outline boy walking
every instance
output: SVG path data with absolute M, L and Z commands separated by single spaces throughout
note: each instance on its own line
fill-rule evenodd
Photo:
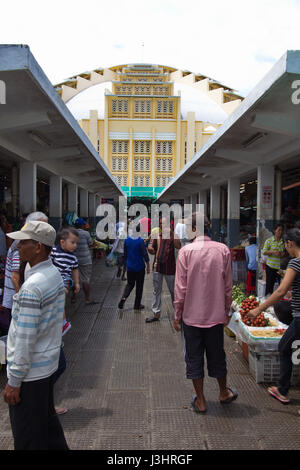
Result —
M 70 288 L 74 287 L 74 293 L 76 294 L 80 291 L 79 274 L 77 257 L 73 254 L 77 247 L 78 239 L 78 234 L 77 230 L 71 227 L 63 228 L 58 234 L 58 244 L 52 250 L 50 255 L 53 263 L 59 271 L 62 277 L 66 295 L 68 295 Z M 63 335 L 71 328 L 71 324 L 66 319 L 65 313 L 64 311 L 63 328 Z

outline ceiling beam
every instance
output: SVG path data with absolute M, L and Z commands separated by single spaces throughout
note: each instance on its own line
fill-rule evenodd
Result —
M 30 111 L 23 114 L 19 112 L 6 112 L 0 115 L 0 132 L 4 132 L 18 130 L 27 128 L 28 129 L 39 127 L 51 124 L 51 121 L 47 113 L 48 112 L 38 112 Z
M 273 112 L 275 113 L 256 113 L 252 121 L 251 127 L 257 128 L 263 130 L 270 131 L 274 133 L 294 137 L 300 138 L 300 132 L 299 123 L 297 119 L 293 118 L 287 118 L 285 114 L 279 113 Z
M 73 157 L 78 156 L 81 154 L 80 149 L 76 146 L 68 146 L 70 147 L 65 147 L 53 149 L 51 149 L 44 151 L 36 152 L 38 151 L 33 151 L 31 152 L 32 158 L 33 161 L 38 162 L 57 159 L 61 159 L 67 157 Z

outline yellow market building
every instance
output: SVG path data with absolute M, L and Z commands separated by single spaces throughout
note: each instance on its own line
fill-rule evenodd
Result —
M 203 75 L 181 70 L 167 66 L 148 64 L 127 64 L 83 73 L 55 86 L 56 90 L 89 138 L 117 182 L 132 201 L 137 197 L 155 199 L 172 178 L 178 173 L 241 102 L 242 98 L 231 89 Z

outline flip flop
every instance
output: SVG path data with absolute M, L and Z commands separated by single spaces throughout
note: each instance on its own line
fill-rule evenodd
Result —
M 194 396 L 192 401 L 191 404 L 192 409 L 195 413 L 200 414 L 205 414 L 207 410 L 205 409 L 206 410 L 201 410 L 197 407 L 195 403 L 197 399 L 197 396 Z
M 278 392 L 274 392 L 271 388 L 270 386 L 268 389 L 268 393 L 279 401 L 284 404 L 286 404 L 290 403 L 290 400 L 288 399 L 282 399 L 279 394 Z
M 229 387 L 226 388 L 231 391 L 233 395 L 225 400 L 220 400 L 220 403 L 223 404 L 228 404 L 237 399 L 238 395 L 237 391 L 233 389 L 232 389 Z
M 56 414 L 58 415 L 62 415 L 68 412 L 68 409 L 66 408 L 61 408 L 55 407 Z
M 84 304 L 88 306 L 91 305 L 95 305 L 100 303 L 95 301 L 89 301 L 91 302 L 87 302 Z

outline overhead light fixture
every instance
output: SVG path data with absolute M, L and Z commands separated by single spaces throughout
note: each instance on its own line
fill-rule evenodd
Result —
M 44 147 L 50 147 L 50 142 L 44 137 L 43 137 L 37 133 L 33 131 L 29 131 L 31 132 L 28 132 L 29 137 L 34 141 L 40 145 Z
M 242 143 L 243 148 L 247 148 L 262 138 L 268 135 L 266 134 L 268 133 L 258 132 L 246 140 Z

